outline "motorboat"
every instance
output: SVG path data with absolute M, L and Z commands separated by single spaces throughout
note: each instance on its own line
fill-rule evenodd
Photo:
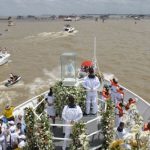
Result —
M 75 28 L 74 27 L 70 27 L 72 26 L 68 24 L 64 26 L 64 31 L 70 33 L 71 33 L 75 31 Z
M 64 21 L 72 21 L 72 18 L 71 17 L 68 17 L 64 18 Z
M 8 62 L 10 55 L 9 53 L 2 53 L 1 51 L 0 56 L 0 65 L 2 65 Z
M 86 126 L 86 137 L 89 141 L 88 150 L 97 150 L 102 148 L 103 142 L 104 137 L 102 129 L 99 127 L 99 123 L 100 123 L 103 117 L 103 113 L 106 112 L 107 108 L 107 102 L 102 100 L 101 97 L 101 92 L 99 96 L 98 98 L 99 104 L 99 113 L 96 115 L 83 116 L 82 121 L 83 121 L 85 126 Z M 15 108 L 14 111 L 14 116 L 21 114 L 25 115 L 25 111 L 24 113 L 25 108 L 32 108 L 33 112 L 32 116 L 33 114 L 34 115 L 36 120 L 40 120 L 42 119 L 42 115 L 45 111 L 45 110 L 39 114 L 36 112 L 37 108 L 40 108 L 41 104 L 45 101 L 44 97 L 50 91 L 45 91 L 45 92 L 32 98 L 32 99 L 27 100 L 23 103 Z M 128 102 L 128 99 L 132 97 L 139 99 L 136 103 L 137 108 L 136 113 L 138 110 L 138 112 L 142 117 L 144 122 L 147 122 L 150 118 L 150 104 L 142 98 L 133 92 L 121 85 L 118 85 L 124 89 L 124 102 Z M 69 143 L 72 139 L 71 137 L 67 138 L 64 138 L 63 133 L 63 126 L 67 126 L 64 122 L 61 118 L 57 117 L 56 120 L 55 124 L 49 122 L 50 126 L 56 127 L 51 132 L 53 132 L 52 136 L 52 140 L 56 150 L 60 150 L 65 140 Z M 103 74 L 103 78 L 101 81 L 101 86 L 102 88 L 106 83 L 109 87 L 110 84 L 110 80 L 114 77 L 112 75 L 108 76 L 108 75 Z M 69 85 L 77 87 L 81 85 L 83 81 L 83 78 L 76 78 L 76 82 L 74 85 L 72 84 Z M 93 61 L 93 63 L 92 62 L 88 60 L 89 61 L 85 61 L 81 64 L 82 68 L 84 66 L 94 66 L 92 65 L 97 61 Z M 108 125 L 107 127 L 108 133 L 109 135 L 111 131 L 110 130 Z M 59 82 L 63 82 L 63 73 L 62 71 L 61 77 L 62 75 L 62 80 Z M 40 102 L 39 101 L 39 97 L 43 97 Z M 61 65 L 62 66 L 61 70 L 63 71 L 63 62 Z M 29 131 L 28 135 L 33 130 L 29 130 Z M 71 57 L 71 55 L 67 55 L 67 57 Z M 29 116 L 31 120 L 33 120 L 31 116 Z M 41 124 L 39 128 L 41 131 Z M 104 106 L 102 110 L 101 106 Z M 65 64 L 66 66 L 66 62 L 64 59 Z M 39 125 L 37 123 L 36 127 Z M 72 126 L 73 125 L 68 125 L 68 126 Z M 70 145 L 68 143 L 68 148 L 69 146 Z M 73 65 L 74 67 L 74 63 L 72 63 Z M 130 118 L 131 120 L 134 118 Z M 110 122 L 110 124 L 114 123 Z M 99 90 L 101 91 L 101 88 Z M 66 89 L 69 87 L 65 88 Z M 62 93 L 64 92 L 63 90 Z M 115 132 L 115 127 L 114 130 Z
M 14 82 L 10 81 L 9 82 L 9 78 L 5 84 L 5 86 L 9 87 L 10 86 L 15 84 L 21 80 L 21 76 L 17 76 L 16 80 Z

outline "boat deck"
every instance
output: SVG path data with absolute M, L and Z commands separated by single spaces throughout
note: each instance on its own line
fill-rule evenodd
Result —
M 89 115 L 87 116 L 83 116 L 82 121 L 86 122 L 85 123 L 89 121 L 91 121 L 93 122 L 91 122 L 87 124 L 86 125 L 86 130 L 87 135 L 91 135 L 90 134 L 98 131 L 99 130 L 100 130 L 98 123 L 98 120 L 96 120 L 97 116 L 95 115 Z M 99 146 L 101 143 L 103 138 L 102 137 L 101 133 L 100 132 L 96 134 L 90 136 L 89 139 L 90 149 L 95 149 L 95 147 Z M 52 130 L 54 137 L 64 138 L 63 127 L 54 127 L 56 128 L 52 128 Z M 64 141 L 62 140 L 54 140 L 54 142 L 56 150 L 61 150 L 62 148 L 62 146 Z M 57 119 L 56 122 L 56 124 L 63 124 L 63 121 L 61 119 Z M 67 144 L 68 147 L 70 142 L 70 141 L 68 141 Z M 94 121 L 92 121 L 93 119 Z M 69 150 L 69 148 L 67 149 Z M 71 138 L 71 135 L 70 136 Z

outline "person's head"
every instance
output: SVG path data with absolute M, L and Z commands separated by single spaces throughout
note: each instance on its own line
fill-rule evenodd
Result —
M 119 104 L 120 107 L 123 107 L 123 103 L 121 101 Z
M 48 94 L 48 96 L 52 96 L 53 95 L 53 91 L 51 86 Z
M 117 84 L 118 83 L 118 79 L 116 78 L 111 79 L 113 80 L 113 82 Z
M 17 123 L 17 128 L 20 129 L 21 129 L 21 123 Z
M 69 95 L 68 98 L 68 105 L 74 105 L 75 104 L 75 100 L 73 96 L 71 95 Z
M 148 129 L 150 129 L 150 120 L 147 125 Z
M 13 73 L 10 73 L 9 76 L 12 77 L 14 76 Z
M 94 70 L 91 66 L 89 69 L 89 73 L 90 75 L 94 74 Z
M 22 115 L 20 113 L 18 116 L 19 121 L 20 120 L 22 120 Z
M 129 101 L 130 104 L 133 100 L 132 98 L 129 98 L 128 102 Z
M 122 130 L 124 127 L 124 122 L 120 122 L 119 126 Z
M 9 110 L 11 108 L 9 104 L 6 104 L 5 109 L 5 110 Z

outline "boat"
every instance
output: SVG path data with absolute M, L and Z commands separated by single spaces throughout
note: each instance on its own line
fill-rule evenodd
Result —
M 5 84 L 6 87 L 8 87 L 15 84 L 21 80 L 21 76 L 17 76 L 17 79 L 13 82 L 11 82 L 7 80 L 7 82 Z
M 70 33 L 71 33 L 75 31 L 75 28 L 73 27 L 70 26 L 72 25 L 66 24 L 64 27 L 64 31 Z
M 0 65 L 2 65 L 8 62 L 10 55 L 9 53 L 2 53 L 1 51 L 0 56 Z
M 88 150 L 97 150 L 101 148 L 102 146 L 103 133 L 101 129 L 99 127 L 99 122 L 101 122 L 102 117 L 102 113 L 95 115 L 83 116 L 82 121 L 84 121 L 84 124 L 86 127 L 87 138 L 89 139 L 89 145 Z M 33 108 L 33 112 L 36 118 L 39 120 L 41 119 L 42 113 L 41 114 L 37 114 L 36 109 L 39 108 L 40 108 L 41 103 L 45 101 L 44 97 L 50 91 L 46 91 L 26 101 L 20 105 L 14 108 L 14 116 L 16 116 L 19 114 L 23 114 L 24 116 L 24 109 L 27 108 Z M 130 98 L 133 97 L 138 99 L 137 103 L 136 103 L 139 114 L 143 117 L 144 121 L 145 122 L 149 120 L 150 120 L 150 104 L 142 98 L 133 92 L 126 88 L 122 85 L 118 85 L 124 89 L 125 96 L 123 101 L 128 102 L 129 97 Z M 66 140 L 69 142 L 73 139 L 69 138 L 64 138 L 63 134 L 62 127 L 67 126 L 71 126 L 69 125 L 64 124 L 62 119 L 58 117 L 55 124 L 51 123 L 50 122 L 50 126 L 57 127 L 52 130 L 53 132 L 52 140 L 56 150 L 60 150 L 63 144 L 63 141 Z M 112 74 L 108 75 L 104 74 L 103 77 L 103 79 L 101 81 L 101 87 L 103 87 L 106 83 L 109 87 L 110 84 L 110 80 L 114 77 L 113 76 Z M 100 110 L 103 112 L 105 112 L 107 108 L 107 103 L 101 99 L 101 94 L 98 98 L 99 103 L 99 107 L 103 105 L 104 107 Z M 73 84 L 67 84 L 67 86 L 74 86 L 72 85 L 77 86 L 83 82 L 83 78 L 76 78 L 76 82 L 75 84 L 73 79 Z M 96 59 L 92 64 L 91 61 L 87 60 L 89 61 L 84 61 L 81 65 L 83 68 L 83 65 L 90 65 L 90 66 L 96 63 Z M 63 79 L 63 72 L 62 72 L 61 71 L 62 81 L 62 82 L 66 81 Z M 61 62 L 61 70 L 63 71 L 63 66 L 63 62 Z M 71 57 L 73 55 L 71 54 L 65 56 L 69 57 L 67 56 Z M 43 97 L 40 102 L 39 101 L 39 97 Z M 62 57 L 61 60 L 64 60 L 66 66 L 66 62 Z M 68 76 L 70 81 L 71 78 Z M 65 86 L 65 84 L 62 85 Z
M 64 21 L 72 21 L 72 18 L 71 17 L 68 17 L 64 18 Z

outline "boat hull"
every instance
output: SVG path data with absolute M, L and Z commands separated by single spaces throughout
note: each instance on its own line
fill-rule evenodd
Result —
M 1 59 L 0 57 L 0 65 L 2 65 L 8 62 L 10 55 L 11 54 L 3 54 L 5 55 L 0 55 Z

